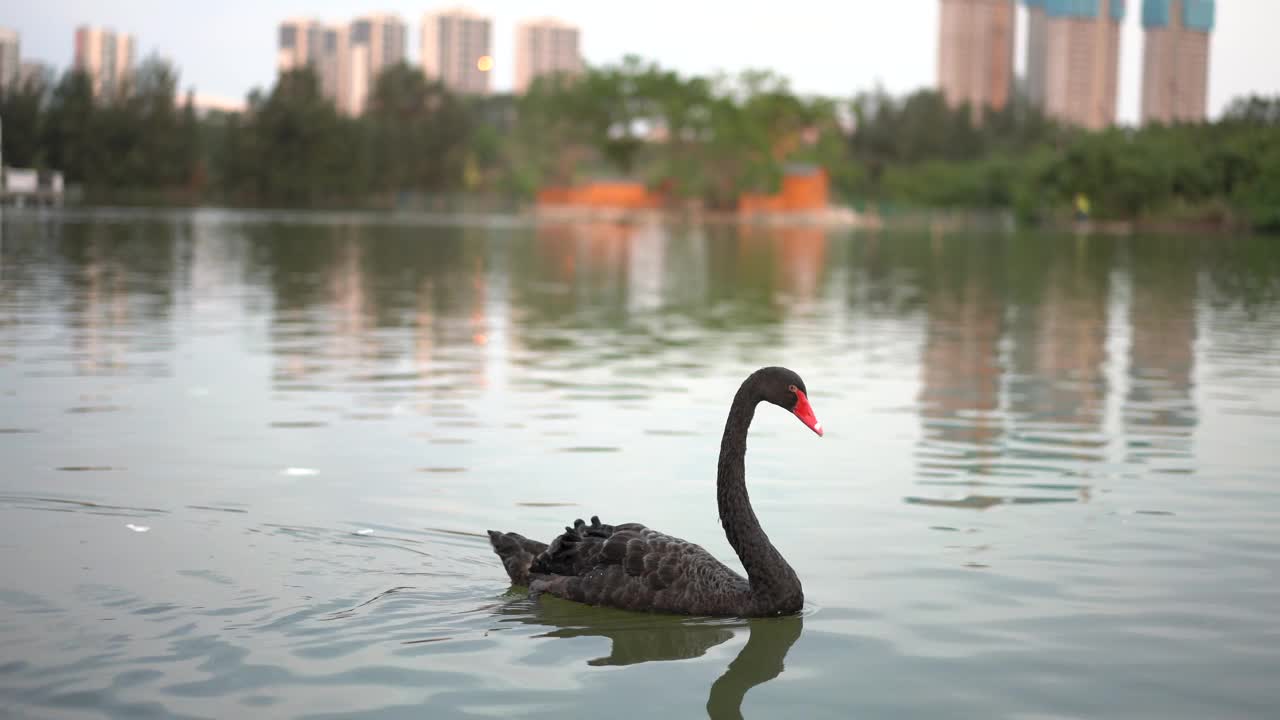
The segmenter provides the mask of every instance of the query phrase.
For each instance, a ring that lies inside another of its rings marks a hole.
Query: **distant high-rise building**
[[[1027,47],[1028,96],[1041,101],[1047,114],[1069,124],[1092,129],[1102,129],[1115,123],[1117,106],[1120,30],[1125,12],[1125,0],[1024,0],[1029,9],[1029,35]]]
[[[1008,104],[1013,85],[1014,52],[1016,28],[1016,9],[1013,0],[941,0],[939,47],[937,62],[939,88],[950,106],[957,107],[967,103],[971,108],[975,121],[979,121],[985,108],[1002,109]]]
[[[524,93],[536,78],[543,75],[559,73],[573,74],[581,71],[582,63],[580,51],[580,32],[577,27],[551,18],[522,21],[516,28],[516,56],[514,89],[516,93]]]
[[[358,18],[350,23],[347,39],[347,58],[344,69],[346,73],[344,98],[338,105],[350,115],[359,115],[364,112],[379,76],[384,70],[405,60],[407,30],[402,18],[391,14],[375,14]]]
[[[1047,19],[1045,0],[1025,0],[1028,12],[1027,35],[1025,50],[1025,91],[1027,100],[1035,106],[1044,107],[1046,89],[1047,31]]]
[[[1144,124],[1156,123],[1199,122],[1206,118],[1207,106],[1210,38],[1215,22],[1215,0],[1144,0],[1143,23],[1145,34],[1141,119]]]
[[[88,74],[96,97],[117,98],[126,92],[133,71],[134,51],[134,41],[133,36],[108,29],[81,26],[75,30],[74,55],[74,68]]]
[[[297,69],[312,62],[312,57],[316,55],[321,44],[320,36],[323,26],[320,20],[300,19],[290,19],[280,23],[278,30],[277,71],[283,73]]]
[[[13,29],[0,27],[0,91],[6,90],[14,85],[19,80],[20,66],[20,35]]]
[[[344,56],[345,28],[327,25],[318,20],[300,18],[283,21],[279,27],[277,58],[277,69],[282,74],[307,66],[311,67],[317,78],[322,94],[339,105],[342,94],[342,64]]]
[[[456,92],[479,94],[489,93],[491,72],[494,63],[491,52],[492,19],[464,9],[453,9],[429,13],[424,16],[421,29],[422,67],[428,77],[442,81],[446,87]]]

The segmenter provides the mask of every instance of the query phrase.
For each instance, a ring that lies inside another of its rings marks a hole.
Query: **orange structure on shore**
[[[597,181],[573,187],[553,187],[540,190],[537,196],[537,205],[552,207],[556,206],[605,209],[626,209],[633,210],[661,208],[664,204],[664,198],[639,182],[623,181]]]
[[[780,192],[775,194],[757,194],[751,193],[740,195],[738,207],[740,213],[748,214],[757,213],[781,213],[825,210],[828,206],[829,198],[829,180],[826,171],[819,167],[806,166],[789,168],[784,176]]]
[[[571,187],[548,187],[539,191],[536,200],[537,206],[547,208],[571,208],[601,210],[639,210],[660,209],[667,206],[667,193],[651,189],[641,182],[620,180],[606,181],[591,181]],[[823,168],[815,166],[794,166],[786,170],[779,193],[745,193],[738,198],[738,212],[744,214],[765,214],[825,211],[829,203],[829,177]]]

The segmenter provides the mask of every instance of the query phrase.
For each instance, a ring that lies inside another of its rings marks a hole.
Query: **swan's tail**
[[[535,558],[547,549],[546,544],[526,538],[516,533],[505,533],[489,530],[488,534],[495,553],[500,557],[513,584],[524,586],[529,584],[529,570]]]

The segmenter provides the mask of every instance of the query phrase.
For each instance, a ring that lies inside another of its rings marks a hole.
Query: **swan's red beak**
[[[823,436],[823,431],[822,424],[818,421],[808,400],[804,392],[797,389],[795,393],[797,397],[797,402],[793,410],[793,412],[803,423],[811,429],[819,436]]]

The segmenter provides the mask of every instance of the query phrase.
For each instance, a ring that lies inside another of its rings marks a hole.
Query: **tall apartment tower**
[[[1215,0],[1145,0],[1143,6],[1143,23],[1145,34],[1141,120],[1143,124],[1205,121],[1207,112],[1210,38],[1215,22]]]
[[[955,108],[968,102],[975,121],[980,121],[985,108],[1002,109],[1008,104],[1013,87],[1014,53],[1016,29],[1016,8],[1013,0],[941,0],[940,32],[937,70],[939,87],[949,105]]]
[[[494,65],[491,50],[492,19],[460,8],[429,13],[424,16],[421,29],[422,67],[428,78],[441,80],[445,86],[456,92],[476,94],[488,94],[490,87],[490,71]]]
[[[405,60],[407,32],[405,23],[397,15],[375,14],[357,18],[346,25],[328,25],[313,19],[293,19],[281,23],[277,59],[278,70],[282,73],[304,66],[311,66],[317,75],[323,95],[333,102],[339,111],[351,115],[361,115],[366,108],[378,76],[385,69]]]
[[[384,70],[405,61],[406,55],[407,26],[400,17],[392,14],[374,14],[355,19],[349,26],[348,43],[348,60],[346,69],[349,73],[344,102],[340,102],[340,109],[351,115],[360,115],[367,109],[370,96],[374,91],[378,78]]]
[[[316,75],[323,95],[336,103],[341,95],[340,71],[344,53],[345,32],[341,27],[327,25],[318,20],[300,18],[283,21],[279,27],[277,62],[278,72],[282,74],[309,65]]]
[[[1028,13],[1027,26],[1027,36],[1025,50],[1025,90],[1027,101],[1038,107],[1043,107],[1046,99],[1046,75],[1048,22],[1045,0],[1025,0]]]
[[[524,93],[538,76],[558,73],[573,74],[581,71],[582,65],[580,50],[580,32],[577,27],[552,18],[525,20],[517,25],[515,49],[516,55],[514,89],[516,93]]]
[[[73,66],[89,76],[96,98],[119,98],[125,93],[133,72],[134,50],[134,40],[131,35],[115,32],[109,29],[81,26],[75,30]]]
[[[18,83],[20,75],[20,36],[16,30],[0,27],[0,91],[4,91]]]
[[[1027,46],[1028,96],[1040,101],[1047,114],[1069,124],[1092,129],[1100,129],[1114,125],[1117,109],[1120,32],[1125,13],[1125,0],[1025,0],[1029,10],[1029,34]]]

